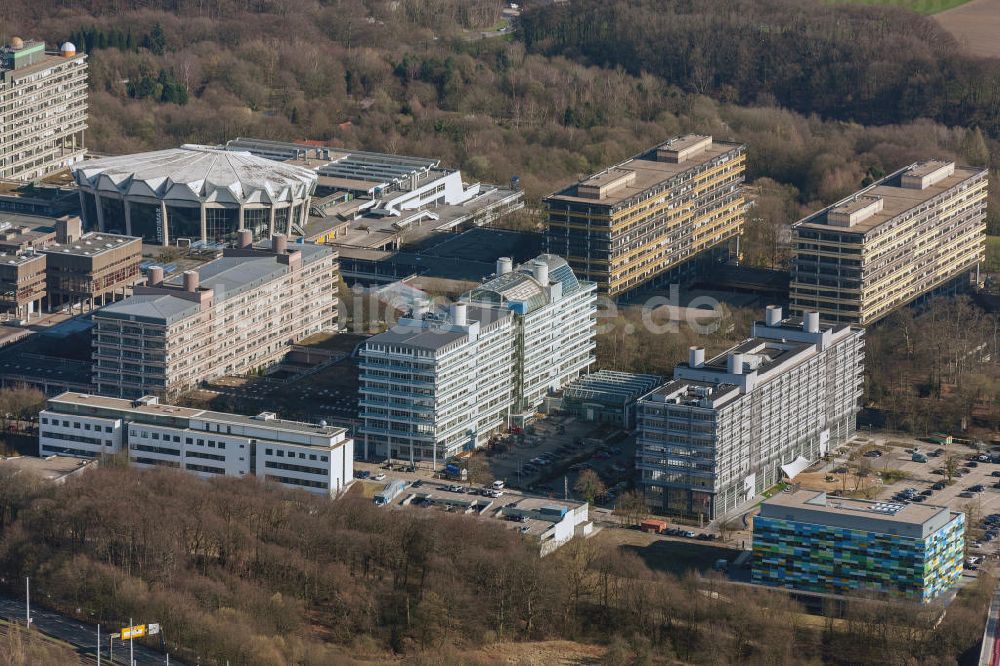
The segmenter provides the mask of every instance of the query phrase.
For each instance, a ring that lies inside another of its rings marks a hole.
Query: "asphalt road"
[[[91,656],[95,654],[97,627],[41,607],[32,606],[31,612],[33,621],[33,626],[43,633],[71,644],[83,653]],[[114,649],[114,662],[109,661],[107,632],[118,631],[120,627],[106,627],[102,625],[102,652],[101,663],[128,665],[128,645],[116,639]],[[0,616],[23,624],[25,611],[24,600],[0,596]],[[135,663],[140,666],[158,666],[166,663],[166,655],[135,643],[134,649]],[[176,660],[171,657],[170,663],[182,666],[182,662]]]

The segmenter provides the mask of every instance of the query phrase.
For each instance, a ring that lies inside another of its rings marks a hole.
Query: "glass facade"
[[[169,233],[170,242],[174,243],[181,238],[186,238],[194,241],[201,240],[201,209],[198,205],[193,207],[181,206],[168,206]]]
[[[206,217],[206,240],[214,242],[233,242],[236,238],[239,222],[239,206],[222,208],[207,207],[205,211]]]
[[[159,243],[163,243],[162,222],[162,213],[160,204],[138,203],[132,202],[130,208],[131,235],[141,237],[147,241]]]
[[[244,208],[244,228],[252,231],[254,240],[260,240],[267,239],[270,234],[270,208]]]
[[[274,234],[283,234],[287,235],[289,232],[289,219],[290,207],[284,207],[275,209],[275,219]]]
[[[870,591],[916,599],[927,602],[954,586],[960,580],[963,570],[965,515],[960,513],[925,539],[757,516],[753,522],[753,582],[807,591],[837,594]]]
[[[96,199],[96,194],[85,192],[83,194],[83,210],[82,208],[84,226],[86,230],[98,230],[98,219]]]
[[[126,224],[124,206],[124,202],[120,199],[115,199],[105,196],[101,196],[101,203],[103,214],[104,230],[110,233],[126,234]]]

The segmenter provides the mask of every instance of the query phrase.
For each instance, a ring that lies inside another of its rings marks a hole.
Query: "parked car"
[[[932,490],[941,490],[947,487],[946,483],[942,481],[941,481],[934,483],[931,487]]]
[[[387,475],[383,472],[379,472],[372,477],[374,481],[381,481],[385,479]]]
[[[966,463],[965,462],[965,467],[970,468],[974,468],[978,467],[978,463],[973,460]]]
[[[913,496],[912,501],[918,503],[926,501],[927,497],[922,495],[918,495],[914,497]]]
[[[867,451],[863,454],[864,457],[875,458],[879,458],[883,455],[881,452],[875,449]]]
[[[684,531],[682,535],[683,536],[689,538],[695,538],[696,534],[692,531]]]
[[[927,489],[920,492],[920,495],[927,497],[932,495],[934,491],[931,489]]]
[[[966,491],[959,493],[958,497],[967,498],[974,498],[975,494],[971,492],[967,491]]]
[[[967,490],[969,490],[976,493],[981,492],[984,490],[984,486],[981,484],[977,484],[972,486]]]
[[[355,478],[364,480],[369,478],[371,476],[371,472],[367,470],[356,470],[354,474]]]
[[[413,481],[411,485],[411,487],[415,488],[419,488],[420,487],[424,484],[423,480],[418,479],[414,481]]]

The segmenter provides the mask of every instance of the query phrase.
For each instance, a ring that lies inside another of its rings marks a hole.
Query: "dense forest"
[[[474,664],[497,663],[483,651],[496,644],[530,644],[557,639],[601,645],[592,663],[616,664],[733,663],[752,664],[949,664],[977,646],[993,584],[987,575],[961,594],[941,621],[933,607],[858,599],[825,619],[807,615],[783,593],[688,576],[681,578],[650,567],[640,554],[624,551],[600,539],[576,540],[541,560],[527,538],[479,519],[449,514],[386,510],[352,495],[335,502],[247,478],[204,481],[180,472],[110,467],[85,474],[57,487],[0,471],[0,513],[3,517],[0,568],[8,581],[31,575],[36,597],[93,621],[113,624],[129,617],[162,624],[172,654],[191,663],[254,666],[345,663]]]
[[[1000,137],[1000,62],[960,55],[956,41],[930,19],[902,9],[851,7],[797,0],[643,0],[624,2],[584,0],[545,7],[525,14],[524,39],[530,51],[581,58],[598,65],[624,68],[633,75],[648,71],[685,90],[743,104],[777,101],[779,105],[804,113],[868,124],[902,123],[925,117],[950,125],[978,126],[994,137]]]
[[[946,62],[960,62],[953,41],[925,17],[892,9],[830,8],[807,0],[573,3],[573,9],[529,5],[514,36],[487,33],[504,20],[498,0],[303,0],[299,1],[101,0],[68,3],[56,0],[8,0],[0,5],[5,33],[44,38],[53,44],[72,37],[88,52],[91,72],[89,145],[96,151],[115,153],[194,142],[217,143],[243,134],[278,139],[320,139],[346,146],[435,157],[463,169],[467,178],[504,183],[518,174],[531,201],[574,179],[631,155],[679,131],[702,131],[750,145],[750,179],[760,196],[746,246],[750,263],[779,266],[787,257],[776,240],[790,219],[852,191],[869,179],[929,156],[955,157],[975,165],[1000,165],[1000,144],[991,136],[997,116],[995,82],[987,63],[972,63],[963,74],[949,75]],[[900,110],[902,71],[909,81],[928,80],[917,101],[942,108]],[[948,78],[947,90],[940,92],[923,70]],[[1000,233],[1000,212],[994,203],[990,212],[992,233]],[[691,64],[688,73],[674,71],[685,57]]]

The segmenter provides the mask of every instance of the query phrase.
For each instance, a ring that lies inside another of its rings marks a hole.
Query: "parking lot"
[[[574,488],[579,474],[587,468],[596,472],[609,492],[599,498],[598,504],[612,504],[615,497],[629,486],[634,467],[634,438],[627,432],[610,426],[584,421],[571,416],[550,416],[538,420],[523,432],[506,436],[491,448],[477,455],[485,456],[493,477],[507,481],[508,485],[539,493],[562,497],[567,489],[570,498],[577,497]]]
[[[869,497],[884,501],[917,502],[943,506],[965,513],[967,518],[967,541],[970,553],[981,555],[997,555],[1000,544],[1000,445],[975,446],[970,443],[935,444],[924,440],[889,435],[882,437],[863,438],[854,446],[842,452],[822,470],[838,477],[843,468],[861,466],[868,469],[870,482]],[[993,513],[999,517],[991,520],[998,525],[996,529],[987,529],[984,520]]]

